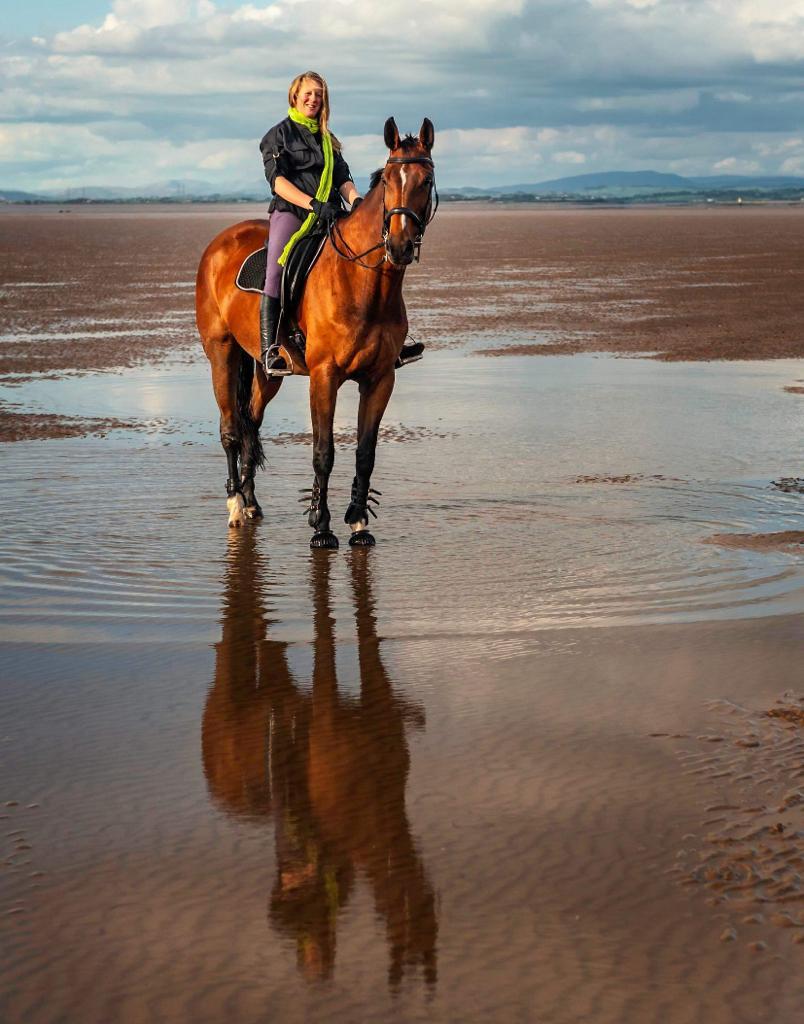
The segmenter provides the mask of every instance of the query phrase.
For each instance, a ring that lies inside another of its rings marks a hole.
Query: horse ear
[[[425,117],[422,124],[419,135],[419,140],[422,146],[429,151],[431,150],[434,140],[434,127],[429,118]]]
[[[384,130],[384,140],[389,150],[394,151],[399,145],[399,133],[395,121],[393,117],[389,117],[385,123]]]

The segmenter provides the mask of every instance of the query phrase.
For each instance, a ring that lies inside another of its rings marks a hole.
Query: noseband
[[[357,254],[353,252],[337,227],[337,221],[330,227],[329,236],[334,249],[340,257],[350,262],[355,262],[367,269],[378,270],[385,262],[390,260],[389,243],[390,221],[394,215],[403,215],[411,218],[416,226],[418,235],[413,239],[414,253],[413,261],[418,262],[420,257],[420,250],[425,230],[434,217],[439,205],[439,199],[434,177],[430,180],[430,190],[424,212],[421,216],[409,207],[397,207],[387,210],[385,204],[385,193],[386,183],[383,175],[383,206],[382,237],[378,243],[361,253]],[[395,157],[388,157],[387,164],[418,164],[434,169],[433,161],[429,157],[415,156],[407,157],[401,156]],[[373,265],[362,262],[362,258],[381,248],[385,250],[382,260]],[[345,247],[349,252],[342,251],[338,243]]]

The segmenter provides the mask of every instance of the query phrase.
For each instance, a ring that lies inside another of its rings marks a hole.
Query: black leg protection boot
[[[292,373],[285,360],[281,355],[276,340],[280,309],[280,300],[275,297],[262,294],[260,306],[261,361],[268,377],[275,377],[286,376]]]

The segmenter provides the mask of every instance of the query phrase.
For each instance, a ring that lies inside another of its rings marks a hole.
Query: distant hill
[[[724,176],[692,177],[686,179],[701,189],[724,188],[770,189],[800,188],[804,185],[804,178],[799,177],[769,176],[740,176],[722,175]]]
[[[43,197],[40,195],[23,191],[17,190],[0,189],[0,202],[21,203],[36,201],[41,201]]]
[[[239,198],[245,195],[263,196],[268,188],[257,185],[250,189],[248,185],[222,186],[195,179],[171,179],[139,186],[80,186],[66,189],[44,190],[41,195],[54,201],[67,201],[80,199],[99,201],[142,199],[170,199],[207,198],[213,196],[221,196]]]
[[[649,170],[588,173],[538,182],[480,188],[473,186],[453,188],[442,181],[440,192],[447,198],[469,200],[488,197],[504,201],[556,197],[594,202],[614,201],[638,201],[677,202],[702,201],[709,194],[728,202],[741,191],[755,198],[774,198],[797,199],[796,190],[804,194],[804,178],[788,176],[745,176],[731,175],[688,177]],[[255,177],[254,181],[222,185],[194,179],[171,179],[139,186],[78,186],[67,189],[45,190],[37,193],[0,188],[0,202],[20,203],[33,202],[133,202],[138,200],[169,202],[212,202],[219,201],[267,203],[269,192],[265,182]],[[357,186],[364,192],[369,181],[358,177]]]
[[[668,174],[647,170],[645,171],[618,171],[582,174],[530,184],[504,186],[491,190],[496,194],[527,193],[576,193],[616,188],[620,190],[650,189],[654,191],[676,191],[683,189],[696,190],[691,180],[675,174]]]

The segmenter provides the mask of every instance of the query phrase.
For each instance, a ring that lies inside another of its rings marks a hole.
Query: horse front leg
[[[314,478],[308,515],[308,523],[315,532],[310,543],[311,548],[338,549],[338,540],[329,527],[331,519],[328,504],[328,484],[334,461],[333,419],[339,382],[333,368],[323,367],[310,372],[310,400],[313,436],[313,460]]]
[[[393,390],[395,377],[392,370],[378,380],[361,383],[358,419],[358,438],[356,456],[356,473],[352,486],[351,500],[344,517],[345,521],[351,528],[350,546],[371,546],[376,543],[368,528],[369,514],[376,516],[371,505],[377,502],[369,485],[375,462],[376,448],[380,424]]]

